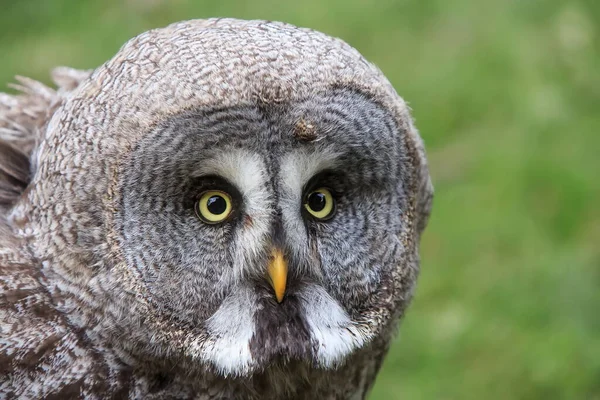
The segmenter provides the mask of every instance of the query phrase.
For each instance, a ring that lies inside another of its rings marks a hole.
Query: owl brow
[[[237,187],[231,182],[227,179],[218,175],[211,174],[209,175],[203,175],[194,177],[194,186],[200,191],[211,189],[225,190],[229,192],[233,192],[238,193],[239,191]]]
[[[317,173],[311,178],[307,181],[303,188],[303,193],[308,193],[316,189],[320,186],[327,186],[332,192],[333,196],[340,195],[343,191],[343,187],[342,183],[346,180],[344,171],[328,168]]]

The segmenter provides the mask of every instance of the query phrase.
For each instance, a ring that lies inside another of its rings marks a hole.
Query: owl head
[[[423,147],[405,104],[379,70],[343,41],[309,30],[273,22],[218,19],[184,22],[144,33],[125,44],[114,58],[95,70],[72,91],[54,113],[35,152],[33,181],[12,215],[43,267],[43,273],[62,296],[59,304],[75,326],[83,328],[91,340],[104,342],[127,363],[182,365],[225,375],[246,376],[272,366],[298,361],[316,368],[333,368],[377,339],[387,340],[410,299],[419,267],[418,242],[429,213],[432,193]]]

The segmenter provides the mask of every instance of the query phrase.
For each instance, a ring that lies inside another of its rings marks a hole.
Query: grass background
[[[415,299],[371,395],[375,399],[600,399],[600,2],[593,0],[411,0],[370,2],[365,0],[221,1],[106,0],[93,2],[77,0],[3,0],[0,5],[0,84],[3,88],[18,73],[48,82],[48,69],[59,64],[91,69],[111,57],[127,39],[145,30],[179,20],[219,16],[280,20],[322,31],[343,38],[380,67],[411,106],[427,147],[436,193],[433,215],[422,244],[422,272]]]

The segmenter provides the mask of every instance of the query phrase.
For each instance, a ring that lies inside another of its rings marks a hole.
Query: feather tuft
[[[42,83],[26,77],[16,76],[16,83],[7,85],[18,93],[12,94],[0,93],[0,215],[5,214],[19,198],[31,180],[31,157],[41,140],[47,124],[56,109],[62,104],[68,93],[76,89],[82,81],[90,75],[91,71],[77,70],[65,67],[58,67],[52,73],[52,78],[58,89],[49,87]]]

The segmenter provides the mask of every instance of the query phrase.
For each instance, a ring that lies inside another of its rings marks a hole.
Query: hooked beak
[[[268,268],[268,274],[270,283],[274,290],[278,304],[282,302],[285,293],[286,287],[288,269],[286,259],[285,261],[283,253],[280,249],[276,248],[272,251],[272,256]]]

